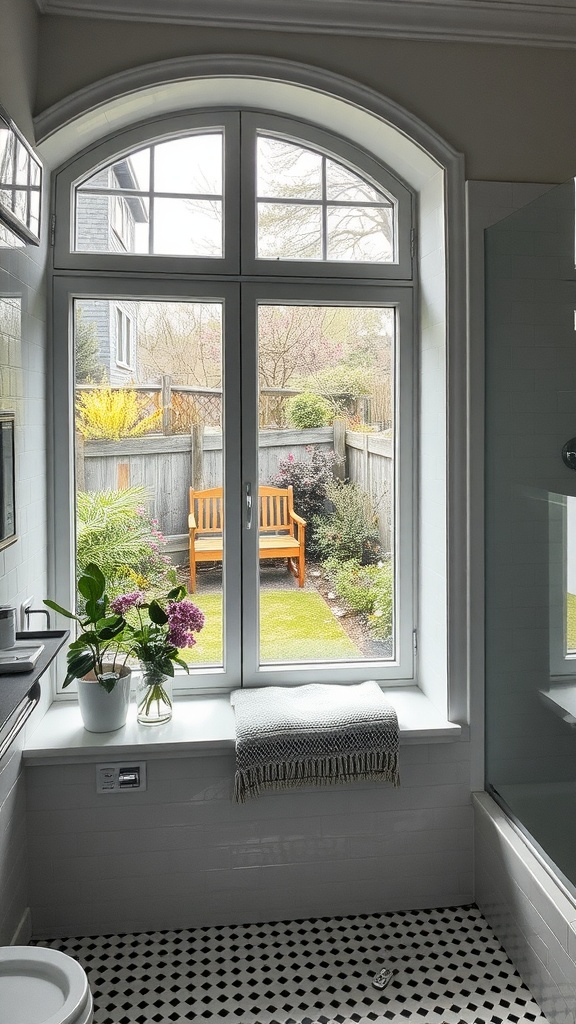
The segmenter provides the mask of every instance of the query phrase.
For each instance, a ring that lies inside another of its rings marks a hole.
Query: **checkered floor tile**
[[[547,1023],[478,909],[469,907],[254,925],[204,928],[79,939],[62,939],[38,943],[60,949],[78,959],[86,967],[95,1002],[95,1024],[231,1024],[449,1024]],[[372,987],[372,979],[385,965],[395,971],[392,979],[381,993]]]

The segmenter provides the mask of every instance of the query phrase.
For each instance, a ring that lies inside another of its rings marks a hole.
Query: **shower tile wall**
[[[550,594],[549,493],[575,494],[576,476],[562,461],[561,448],[576,431],[576,336],[573,323],[576,306],[576,277],[574,269],[574,186],[572,182],[556,188],[486,231],[486,723],[487,781],[494,784],[558,781],[574,777],[575,734],[542,705],[538,690],[548,688],[551,676],[549,632]]]
[[[240,805],[232,803],[233,755],[148,761],[148,788],[146,792],[97,795],[94,763],[26,767],[32,923],[35,937],[183,927],[463,904],[472,899],[472,834],[468,742],[401,747],[401,789],[364,784],[273,793]]]
[[[46,398],[45,245],[38,247],[24,245],[10,232],[0,226],[0,409],[15,411],[16,491],[16,511],[17,541],[0,552],[0,602],[17,605],[27,597],[35,596],[37,604],[46,593]],[[25,869],[25,799],[23,775],[21,768],[21,749],[25,738],[23,733],[0,763],[0,945],[11,941],[22,925],[26,934],[25,916],[27,905]],[[28,728],[32,728],[44,712],[49,701],[49,688],[45,686],[41,706],[33,715]],[[42,619],[36,625],[42,627]]]
[[[573,1024],[576,1010],[576,927],[574,905],[557,887],[541,864],[534,858],[527,859],[525,844],[512,827],[507,817],[487,794],[477,794],[474,799],[475,825],[475,888],[477,903],[551,1024]]]

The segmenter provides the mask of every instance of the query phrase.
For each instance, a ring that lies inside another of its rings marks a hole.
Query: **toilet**
[[[48,948],[29,946],[0,947],[0,1022],[12,1024],[93,1024],[93,1001],[84,969],[76,960],[61,952]]]

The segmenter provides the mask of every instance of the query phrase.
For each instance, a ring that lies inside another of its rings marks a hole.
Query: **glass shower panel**
[[[576,794],[576,472],[562,459],[562,445],[576,434],[576,337],[574,326],[576,283],[574,244],[574,182],[553,189],[486,231],[486,788],[526,833],[576,894],[576,817],[571,813]]]

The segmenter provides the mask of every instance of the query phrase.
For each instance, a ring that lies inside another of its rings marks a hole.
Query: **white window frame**
[[[210,285],[200,283],[207,271],[206,260],[190,258],[71,252],[73,218],[69,217],[74,185],[85,176],[155,139],[186,134],[193,128],[215,127],[226,123],[225,165],[227,169],[224,208],[227,239],[223,260],[209,261],[214,297],[224,296],[228,284],[241,283],[255,295],[258,285],[245,283],[256,274],[262,279],[260,293],[295,300],[305,293],[311,296],[311,278],[318,282],[314,302],[325,305],[322,294],[331,294],[333,303],[344,302],[344,294],[355,294],[358,304],[393,305],[402,310],[402,335],[415,319],[416,300],[410,246],[413,203],[410,190],[360,149],[316,128],[292,120],[242,113],[247,128],[243,135],[245,154],[254,149],[255,129],[276,130],[296,141],[301,138],[370,177],[379,188],[394,189],[398,208],[398,260],[393,264],[357,264],[337,262],[306,264],[255,259],[255,237],[244,233],[241,252],[231,239],[237,231],[240,184],[230,153],[239,142],[237,114],[182,116],[128,130],[81,155],[60,172],[56,184],[56,222],[54,294],[55,337],[66,337],[65,324],[71,329],[73,296],[126,299],[209,297]],[[400,346],[402,395],[397,395],[397,408],[402,410],[400,430],[405,466],[400,477],[402,514],[410,523],[396,557],[401,626],[395,662],[317,666],[288,669],[255,669],[254,651],[245,680],[257,684],[288,682],[329,681],[354,682],[370,676],[393,685],[414,683],[413,631],[416,625],[415,567],[417,560],[415,497],[416,468],[413,453],[417,370],[414,356],[413,338]],[[56,464],[55,494],[68,505],[68,516],[56,514],[55,558],[58,600],[70,607],[75,591],[71,539],[74,535],[73,498],[73,369],[71,352],[60,352],[55,359],[55,409],[59,411],[55,429],[56,450],[69,451],[68,468]],[[230,650],[240,650],[239,596],[231,581],[243,571],[246,589],[254,580],[258,558],[245,542],[244,568],[235,562],[241,536],[227,544],[225,573],[228,579],[224,617]],[[239,531],[240,458],[228,434],[227,445],[226,532]],[[228,656],[224,669],[195,673],[193,692],[205,692],[237,685],[241,677],[236,658]],[[226,380],[240,379],[240,364],[233,371],[234,343],[228,344]],[[242,218],[255,216],[254,191],[247,199],[245,179]],[[225,398],[229,418],[239,416],[239,397],[232,393]],[[244,397],[244,435],[257,405]],[[246,621],[254,626],[257,610],[244,598]],[[91,271],[88,278],[64,276],[66,270]],[[250,467],[250,452],[244,447],[245,466]],[[131,276],[109,277],[120,271]],[[400,528],[400,517],[396,509],[396,525]],[[228,309],[236,302],[230,294]],[[146,277],[131,277],[146,270]]]
[[[122,369],[132,370],[134,367],[134,323],[132,318],[120,305],[114,306],[116,365]]]

